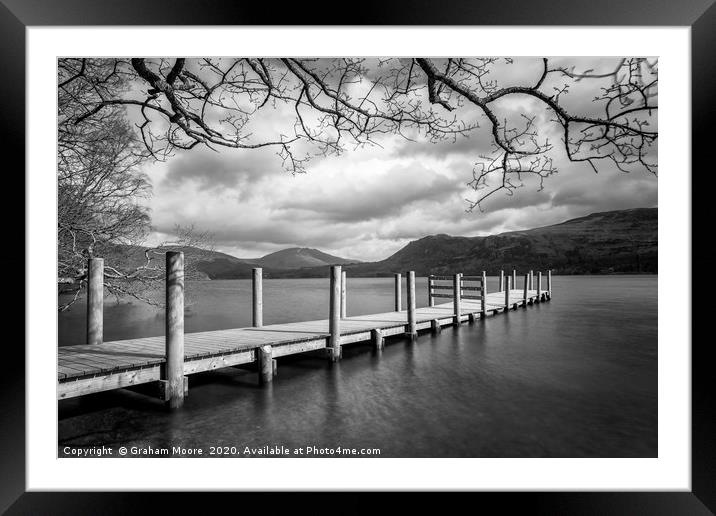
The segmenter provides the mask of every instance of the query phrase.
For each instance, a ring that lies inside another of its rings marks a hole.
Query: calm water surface
[[[154,447],[263,446],[380,448],[382,457],[657,457],[657,276],[573,276],[553,278],[554,300],[455,329],[445,328],[439,336],[424,334],[413,344],[400,337],[388,339],[383,353],[374,352],[369,345],[345,346],[343,361],[333,365],[319,356],[301,355],[278,359],[279,375],[269,388],[258,387],[256,373],[234,368],[190,376],[190,391],[183,410],[172,414],[163,412],[161,402],[140,393],[122,390],[59,402],[59,452],[66,446],[150,446]],[[187,286],[186,332],[250,326],[250,280],[191,282]],[[326,318],[328,311],[328,279],[322,279],[264,280],[264,324]],[[163,313],[139,302],[116,304],[106,299],[105,341],[163,334]],[[348,313],[354,315],[393,310],[393,279],[348,278]],[[81,344],[84,337],[84,307],[80,304],[59,317],[59,345]],[[418,307],[427,305],[425,278],[418,279]],[[496,289],[496,279],[491,279],[490,290]]]

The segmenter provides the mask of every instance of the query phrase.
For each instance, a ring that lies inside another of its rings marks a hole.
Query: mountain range
[[[621,273],[656,273],[658,262],[658,208],[634,209],[596,213],[548,226],[481,237],[460,237],[441,234],[415,240],[388,258],[379,262],[347,265],[348,274],[355,276],[372,276],[414,269],[417,275],[464,273],[478,273],[484,270],[494,274],[501,269],[522,271],[551,269],[557,274]]]
[[[413,270],[420,276],[431,274],[451,274],[457,271],[474,274],[484,270],[493,275],[501,269],[522,271],[551,269],[555,274],[656,273],[658,268],[658,208],[638,208],[633,209],[596,213],[548,226],[487,236],[465,237],[442,234],[429,236],[413,241],[386,259],[375,262],[361,262],[335,256],[310,248],[289,248],[254,259],[238,258],[224,253],[194,248],[183,248],[187,265],[191,264],[195,277],[206,279],[234,279],[251,277],[253,267],[263,267],[264,277],[327,277],[329,265],[342,265],[350,276],[376,277]]]

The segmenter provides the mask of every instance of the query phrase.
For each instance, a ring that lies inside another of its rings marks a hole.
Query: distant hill
[[[304,269],[311,270],[313,275],[318,275],[317,268],[326,268],[331,265],[343,265],[351,263],[361,263],[357,260],[350,260],[330,255],[319,250],[307,248],[289,248],[254,259],[242,259],[221,252],[202,249],[189,246],[171,246],[155,250],[160,253],[167,250],[180,250],[184,252],[187,271],[187,276],[196,279],[233,279],[250,278],[254,267],[262,267],[264,277],[280,277],[293,276],[295,271]],[[107,254],[111,254],[118,265],[132,267],[143,265],[145,261],[145,247],[122,245],[112,245],[107,250]]]
[[[483,270],[494,273],[500,269],[524,271],[530,269],[539,270],[550,269],[559,274],[616,273],[656,273],[658,262],[658,208],[642,208],[598,213],[549,226],[482,237],[458,237],[446,235],[428,236],[412,242],[385,260],[346,267],[350,276],[375,276],[414,269],[418,275],[453,273],[459,271],[466,273],[477,273]]]
[[[634,209],[596,213],[549,226],[482,237],[464,237],[441,234],[426,237],[413,241],[385,260],[365,263],[338,257],[311,248],[289,248],[256,259],[242,259],[224,253],[189,247],[180,248],[185,252],[185,262],[191,269],[191,277],[199,279],[229,279],[250,278],[253,267],[263,267],[264,278],[327,277],[330,265],[342,265],[350,276],[361,277],[387,276],[396,272],[415,271],[417,275],[465,273],[475,274],[485,270],[491,275],[502,269],[519,271],[552,269],[556,274],[635,273],[656,273],[658,269],[658,208]],[[143,248],[124,246],[122,253],[128,263],[142,264]]]
[[[263,273],[265,277],[292,276],[294,271],[306,268],[314,269],[320,267],[327,267],[331,265],[342,265],[350,263],[360,263],[356,260],[350,260],[330,255],[319,250],[307,248],[288,248],[259,258],[251,259],[241,259],[224,253],[204,251],[201,256],[196,257],[196,269],[211,279],[235,279],[251,277],[252,269],[256,267],[263,267]]]
[[[308,248],[290,248],[272,253],[254,261],[259,264],[259,266],[271,269],[298,269],[308,267],[317,267],[331,265],[341,265],[351,263],[358,263],[358,260],[350,260],[330,255],[319,250]]]

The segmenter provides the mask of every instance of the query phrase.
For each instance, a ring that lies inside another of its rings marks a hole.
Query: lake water
[[[189,377],[190,393],[182,410],[167,414],[158,400],[126,389],[59,402],[59,454],[67,446],[211,447],[260,448],[264,446],[377,449],[382,457],[657,457],[657,276],[554,276],[552,301],[454,329],[445,327],[440,335],[423,334],[414,344],[401,337],[387,339],[384,351],[376,352],[368,345],[348,345],[342,361],[334,365],[319,356],[303,355],[278,358],[278,375],[270,387],[259,387],[256,373],[234,368]],[[187,283],[186,332],[250,326],[251,285],[249,279]],[[324,279],[264,280],[264,324],[326,318],[328,313],[328,279]],[[163,334],[163,313],[139,302],[116,304],[105,300],[105,341]],[[348,278],[349,316],[393,310],[393,278]],[[70,312],[59,314],[59,345],[81,344],[84,338],[84,307],[80,301]],[[418,307],[427,305],[426,279],[417,279]],[[495,291],[497,280],[491,277],[489,289]]]

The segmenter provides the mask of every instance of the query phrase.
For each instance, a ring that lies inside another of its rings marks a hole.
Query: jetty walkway
[[[277,357],[324,349],[328,360],[340,360],[342,346],[369,341],[378,349],[383,349],[385,337],[403,335],[415,340],[421,331],[439,332],[442,327],[460,324],[551,299],[551,272],[547,271],[544,291],[541,272],[525,274],[519,289],[515,270],[511,276],[500,272],[498,292],[487,293],[485,272],[479,275],[428,276],[429,307],[415,307],[415,276],[413,271],[407,272],[407,307],[402,307],[402,274],[395,274],[395,311],[357,316],[346,316],[346,273],[338,266],[331,266],[329,319],[268,325],[262,324],[262,271],[258,268],[253,271],[253,327],[184,334],[184,258],[182,252],[168,252],[166,259],[166,336],[102,342],[103,283],[103,259],[89,259],[87,314],[87,344],[58,347],[58,400],[149,383],[157,384],[156,394],[171,408],[179,408],[188,393],[188,375],[245,364],[257,363],[260,383],[270,383],[277,372]]]

